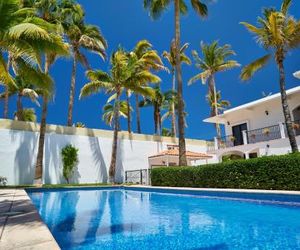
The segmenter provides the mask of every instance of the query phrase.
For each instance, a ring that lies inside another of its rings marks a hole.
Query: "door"
[[[242,130],[243,131],[247,130],[247,123],[242,123],[244,124],[240,124],[232,127],[232,134],[235,139],[234,142],[234,146],[236,146],[243,145],[244,143]]]

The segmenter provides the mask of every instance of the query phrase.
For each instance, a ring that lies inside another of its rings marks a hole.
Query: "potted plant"
[[[269,128],[265,128],[263,131],[263,134],[267,136],[269,136],[270,132],[270,129]]]
[[[63,165],[63,175],[69,185],[70,182],[70,178],[73,176],[75,169],[75,168],[78,163],[78,149],[73,146],[70,144],[66,146],[61,150],[62,161]]]
[[[230,136],[230,138],[229,138],[231,142],[234,142],[236,138],[234,136]]]
[[[298,123],[294,123],[293,124],[292,123],[293,129],[297,130],[300,129],[300,124]]]

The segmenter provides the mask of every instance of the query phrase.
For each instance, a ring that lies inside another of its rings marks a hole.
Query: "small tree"
[[[63,175],[69,185],[69,181],[74,172],[74,167],[75,169],[77,162],[78,164],[78,149],[69,144],[63,148],[61,152],[63,164]]]

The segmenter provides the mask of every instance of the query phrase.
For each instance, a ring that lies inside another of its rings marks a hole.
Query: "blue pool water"
[[[223,250],[228,249],[300,249],[300,196],[273,196],[203,192],[177,193],[181,191],[163,191],[159,190],[151,191],[144,189],[137,190],[132,188],[98,188],[100,189],[59,190],[55,191],[39,190],[27,190],[37,209],[62,249],[130,249],[134,250],[153,249]]]

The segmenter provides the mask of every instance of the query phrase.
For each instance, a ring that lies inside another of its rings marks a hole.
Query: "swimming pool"
[[[86,189],[54,190],[26,190],[47,225],[62,249],[161,249],[217,250],[234,249],[300,249],[300,196],[275,195],[188,191],[176,190],[125,188],[84,188]]]

